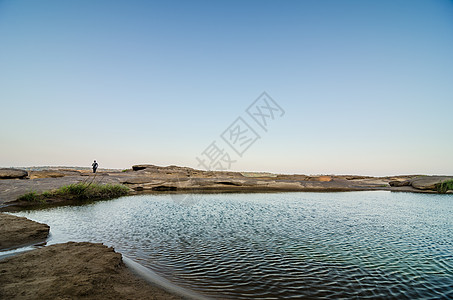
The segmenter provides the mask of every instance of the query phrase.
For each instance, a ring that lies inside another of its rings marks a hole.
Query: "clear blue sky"
[[[2,124],[0,131],[0,166],[65,165],[88,166],[96,158],[102,167],[125,168],[137,163],[172,164],[197,167],[196,157],[214,140],[227,151],[219,136],[239,116],[246,118],[245,109],[265,90],[287,112],[271,124],[267,133],[256,127],[261,137],[242,157],[231,155],[236,161],[230,169],[313,174],[358,174],[381,175],[416,173],[435,174],[453,174],[453,2],[439,0],[373,1],[37,1],[0,0],[0,96]]]

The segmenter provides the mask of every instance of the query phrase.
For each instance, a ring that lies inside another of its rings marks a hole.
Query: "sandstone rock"
[[[11,215],[5,214],[0,214],[0,249],[4,249],[18,247],[27,244],[42,241],[46,239],[48,235],[50,228],[48,225],[40,223],[35,222],[24,217],[19,217]]]
[[[58,169],[57,171],[61,172],[67,176],[73,176],[80,175],[81,172],[79,170],[67,169]]]
[[[446,194],[453,194],[453,190],[448,190],[447,192],[446,190]]]
[[[311,177],[304,175],[300,175],[296,174],[290,175],[282,174],[278,174],[280,175],[277,175],[276,179],[281,180],[291,180],[304,181],[309,179]]]
[[[82,172],[81,171],[80,176],[94,176],[95,173],[94,173],[91,171],[87,172]],[[104,176],[111,176],[107,173],[103,172],[98,172],[96,173],[97,178],[100,178]]]
[[[117,300],[136,299],[159,299],[174,300],[183,298],[169,293],[155,285],[151,285],[133,274],[129,268],[123,263],[121,254],[108,247],[101,244],[95,244],[84,242],[77,243],[70,242],[63,244],[57,244],[29,251],[0,260],[0,299],[113,299]]]
[[[419,177],[411,180],[410,182],[412,186],[412,187],[423,190],[434,190],[436,185],[436,184],[441,183],[441,182],[446,180],[453,179],[453,177],[443,176],[425,176],[423,177]]]
[[[156,166],[152,165],[145,164],[143,165],[133,165],[132,167],[133,171],[137,171],[146,169],[147,168],[151,168]]]
[[[28,172],[24,170],[9,168],[1,168],[0,171],[0,179],[9,179],[24,178],[28,176]]]
[[[395,187],[407,186],[411,185],[411,182],[409,180],[401,181],[396,180],[394,181],[390,181],[389,184],[390,186]]]
[[[320,176],[318,179],[318,181],[323,182],[329,182],[333,179],[329,176]]]
[[[31,171],[29,175],[30,180],[31,179],[40,178],[53,178],[64,177],[65,175],[63,172],[47,170],[42,170],[44,171]]]
[[[243,174],[239,172],[221,171],[217,171],[214,173],[218,174],[218,175],[214,177],[232,178],[239,178],[241,179],[246,178]],[[196,176],[193,171],[190,175],[191,176],[195,177]],[[265,177],[266,178],[276,178],[276,174],[275,176]],[[203,172],[200,177],[202,177],[205,172]]]
[[[124,184],[140,184],[158,182],[164,182],[166,181],[158,180],[154,179],[153,177],[149,177],[142,176],[140,177],[127,178],[120,183]]]
[[[330,176],[316,176],[312,177],[308,177],[307,180],[310,181],[328,182],[332,181],[332,178]]]
[[[136,171],[148,169],[163,171],[174,171],[172,172],[179,171],[198,171],[192,168],[176,166],[173,165],[164,167],[160,166],[153,165],[149,164],[142,164],[140,165],[133,165],[132,168],[135,172]]]
[[[240,172],[241,175],[245,177],[258,178],[262,177],[267,178],[273,178],[278,176],[277,174],[273,174],[268,172]]]
[[[348,175],[341,175],[336,177],[348,180],[358,180],[370,178],[369,176],[364,176]]]

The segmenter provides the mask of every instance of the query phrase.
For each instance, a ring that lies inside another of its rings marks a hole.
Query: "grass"
[[[76,183],[78,184],[73,184],[62,187],[55,191],[55,195],[62,197],[66,197],[73,198],[80,200],[90,200],[105,199],[109,199],[121,196],[127,195],[129,190],[127,187],[118,184],[114,185],[110,184],[100,185],[102,184],[98,184]]]
[[[41,195],[46,198],[49,198],[53,195],[51,194],[53,193],[46,191],[41,194]]]
[[[440,183],[436,184],[436,190],[440,193],[445,193],[449,190],[453,190],[453,180],[447,180]]]
[[[43,197],[39,194],[35,192],[31,191],[31,192],[25,194],[19,197],[17,200],[29,202],[38,203],[42,203],[43,201]]]
[[[86,183],[75,183],[77,184],[72,184],[61,187],[57,190],[44,192],[40,194],[35,192],[30,192],[19,197],[18,200],[37,203],[45,203],[47,199],[78,200],[97,200],[110,199],[122,196],[127,195],[129,191],[128,187],[118,184],[105,184],[105,185],[94,183],[90,184]]]

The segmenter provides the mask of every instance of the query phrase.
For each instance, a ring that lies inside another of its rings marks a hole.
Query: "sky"
[[[267,171],[280,173],[389,175],[404,174],[453,174],[453,1],[440,0],[318,1],[62,1],[0,0],[0,109],[2,124],[0,131],[0,167],[48,166],[90,166],[95,158],[102,168],[129,168],[132,164],[178,165],[204,169],[199,160],[237,171]],[[256,115],[257,122],[247,112],[247,107],[259,107],[263,91],[272,98],[270,107],[278,105],[279,111],[261,108],[269,117]],[[259,126],[259,117],[268,120],[265,129]],[[243,144],[249,147],[244,151],[234,152]],[[247,144],[251,133],[258,138]],[[237,119],[245,126],[235,127]]]

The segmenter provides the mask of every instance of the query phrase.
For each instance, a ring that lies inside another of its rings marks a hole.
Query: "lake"
[[[72,241],[102,242],[176,284],[214,298],[231,299],[369,298],[425,298],[453,298],[453,196],[382,192],[348,192],[344,193],[300,193],[212,194],[192,195],[190,200],[169,194],[132,196],[80,206],[69,206],[15,213],[51,226],[50,244]]]

